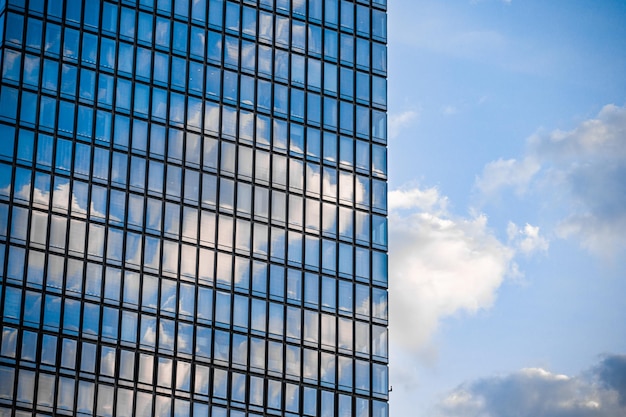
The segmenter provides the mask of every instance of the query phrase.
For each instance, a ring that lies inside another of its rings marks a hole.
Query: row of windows
[[[387,356],[386,339],[386,328],[374,325],[371,329],[373,340],[373,351],[369,346],[370,326],[366,323],[322,313],[291,307],[285,309],[284,305],[257,299],[250,300],[246,296],[234,295],[219,291],[215,293],[215,312],[213,312],[212,290],[200,286],[197,296],[199,301],[196,316],[197,325],[209,325],[214,322],[216,326],[224,328],[231,327],[244,332],[297,343],[304,342],[307,346],[319,347],[328,350],[367,356],[371,353],[377,360],[385,360]],[[158,301],[156,282],[146,279],[146,284],[154,284],[142,290],[143,304],[148,306],[144,310],[154,309],[159,305],[162,316],[159,320],[159,340],[157,345],[156,317],[140,313],[141,327],[138,326],[138,313],[105,306],[100,314],[100,305],[65,297],[62,327],[60,323],[61,298],[52,294],[43,295],[35,291],[24,291],[25,302],[23,314],[20,312],[22,290],[7,286],[3,312],[5,320],[19,323],[21,319],[24,326],[37,328],[43,324],[44,328],[52,330],[62,328],[64,334],[81,334],[92,338],[98,334],[105,340],[115,340],[120,339],[128,344],[137,345],[137,331],[139,330],[141,347],[158,347],[161,351],[174,352],[174,341],[175,321],[165,317],[177,318],[175,314],[177,301],[167,296],[177,294],[175,282],[166,280],[161,283],[162,293]],[[179,308],[178,318],[180,337],[176,350],[180,353],[192,354],[192,343],[191,324],[186,324],[186,320],[193,320],[195,298],[192,285],[180,285],[180,299],[191,305]],[[197,341],[196,354],[210,358],[210,347],[206,347],[206,341]],[[381,305],[374,304],[374,314],[386,315],[386,293],[382,292]],[[123,317],[121,328],[118,324],[120,313]],[[44,315],[40,312],[45,297]],[[83,320],[80,326],[81,309]],[[100,323],[103,327],[99,334]]]
[[[349,30],[354,28],[354,0],[328,0],[310,3],[305,0],[233,0],[231,1],[247,4],[286,15],[291,11],[294,18],[301,19],[307,18],[312,21],[321,22],[324,8],[324,24],[329,26],[336,27],[339,21],[342,29]],[[224,10],[224,0],[195,0],[190,4],[190,0],[122,0],[121,3],[138,7],[143,10],[156,10],[159,15],[173,16],[179,20],[188,21],[191,17],[191,22],[204,26],[207,22],[207,10],[210,9],[208,23],[219,27],[222,22],[224,14],[232,15],[234,11],[230,5],[232,11]],[[82,23],[81,10],[82,2],[78,0],[53,1],[46,9],[44,0],[30,0],[28,4],[28,12],[42,16],[46,12],[48,18],[55,20],[61,20],[65,15],[65,23],[69,25]],[[362,4],[367,6],[371,5],[378,9],[385,9],[387,0],[356,0],[357,6],[357,30],[363,30],[362,22],[364,13]],[[84,5],[84,28],[97,28],[101,9],[96,5]],[[116,16],[117,5],[118,1],[113,0],[104,4],[103,20],[109,22]],[[8,0],[8,4],[13,10],[25,10],[25,0]],[[1,0],[0,5],[0,11],[5,8],[6,0]],[[227,22],[232,21],[234,17],[226,18]],[[64,14],[63,4],[67,4]],[[337,16],[341,10],[341,19]]]
[[[381,108],[386,105],[384,78],[348,68],[302,55],[293,54],[249,41],[243,41],[240,47],[238,38],[227,36],[223,41],[220,34],[209,32],[211,43],[209,61],[251,74],[298,86],[335,95],[340,92],[342,97],[354,99],[355,82],[359,94],[356,98],[364,103],[370,101],[369,84],[371,78],[374,84],[373,103]],[[173,89],[186,90],[191,94],[201,94],[204,88],[210,93],[216,88],[211,84],[219,75],[212,66],[206,72],[206,86],[204,86],[204,63],[155,51],[107,38],[88,37],[84,33],[80,58],[77,48],[63,47],[64,66],[71,70],[71,64],[80,59],[87,78],[90,73],[87,69],[95,67],[98,61],[100,70],[111,73],[117,68],[117,74],[163,85],[171,84]],[[357,67],[368,69],[370,57],[374,71],[380,74],[385,75],[386,53],[384,49],[369,51],[368,44],[357,47]],[[45,59],[46,65],[41,65],[39,57],[28,54],[24,60],[25,82],[35,85],[39,66],[51,68],[50,59]],[[20,70],[20,60],[17,52],[6,50],[9,67],[4,69],[7,78],[18,79]],[[57,58],[58,54],[46,51],[46,54]],[[341,90],[337,88],[338,78],[341,83]],[[224,61],[221,56],[222,48],[225,52]],[[240,100],[245,104],[248,98]],[[247,90],[250,83],[246,81]],[[351,57],[352,51],[346,56]]]
[[[244,40],[239,33],[222,37],[221,33],[201,28],[190,27],[186,24],[159,17],[154,18],[152,14],[140,12],[137,26],[135,26],[135,10],[123,8],[121,24],[124,29],[119,35],[121,39],[131,42],[131,44],[120,43],[120,55],[126,51],[132,54],[132,42],[136,40],[141,45],[158,49],[185,57],[189,56],[203,62],[207,60],[238,67],[240,42],[242,63],[249,58],[251,47],[253,56],[256,43],[267,43],[263,50],[259,44],[259,55],[265,49],[271,55],[271,47],[275,40],[275,46],[289,49],[291,42],[291,51],[344,64],[358,67],[367,71],[371,68],[379,74],[386,75],[385,61],[386,45],[332,30],[264,12],[259,13],[259,33],[256,35],[256,19],[252,21],[253,28],[244,29]],[[48,21],[44,27],[43,21],[33,17],[25,18],[19,14],[9,13],[5,41],[10,44],[36,51],[43,49],[46,55],[56,57],[63,55],[67,61],[81,60],[85,65],[92,66],[96,64],[98,52],[98,40],[101,39],[101,61],[115,61],[115,40],[84,32],[66,26],[62,31],[61,26]],[[248,8],[255,19],[256,9]],[[287,54],[286,50],[276,50]],[[245,39],[247,32],[249,40]],[[254,65],[249,70],[254,71]],[[275,26],[275,39],[273,31]]]
[[[261,416],[255,413],[246,414],[238,409],[247,408],[272,414],[287,413],[280,415],[383,417],[387,415],[386,403],[375,400],[371,401],[372,411],[370,415],[370,401],[364,398],[308,387],[301,387],[297,384],[216,368],[212,369],[198,364],[192,366],[185,362],[160,358],[156,361],[147,355],[120,350],[119,361],[126,366],[119,373],[134,373],[136,369],[140,380],[156,378],[159,384],[176,387],[176,398],[172,398],[171,394],[155,395],[142,391],[143,383],[139,383],[139,391],[124,384],[116,389],[101,382],[95,383],[87,379],[76,379],[66,374],[59,376],[26,368],[13,369],[0,365],[0,402],[15,399],[18,406],[26,407],[35,405],[40,411],[49,411],[54,407],[59,412],[76,410],[80,415],[116,416],[172,416],[191,416],[209,416],[207,402],[210,397],[213,404],[211,416],[227,417],[226,404],[231,407],[230,416]],[[115,367],[115,352],[102,350],[102,365],[104,369]],[[74,341],[63,339],[63,350],[77,349]],[[82,352],[95,353],[95,346],[82,342]],[[194,402],[189,401],[189,391],[194,392]],[[177,375],[175,383],[171,381],[173,374]],[[364,373],[357,367],[357,373]]]
[[[95,373],[101,381],[115,378],[125,386],[129,382],[138,383],[139,387],[156,384],[162,392],[174,389],[177,395],[192,393],[197,397],[208,396],[210,392],[205,384],[198,384],[198,379],[205,381],[207,366],[202,363],[196,363],[193,370],[189,361],[163,356],[155,356],[150,352],[141,352],[101,345],[98,353],[95,344],[88,341],[81,342],[48,334],[41,335],[41,354],[37,355],[37,333],[24,329],[20,331],[9,326],[4,326],[0,361],[11,364],[13,359],[19,358],[22,365],[31,366],[28,362],[40,364],[43,369],[48,370],[52,367],[59,367],[63,375],[80,371],[82,378],[93,379]],[[341,391],[363,395],[372,394],[379,398],[387,398],[387,366],[383,364],[370,364],[369,362],[344,356],[337,356],[323,352],[287,345],[283,353],[283,346],[271,341],[267,342],[268,354],[265,358],[266,345],[263,339],[250,337],[250,368],[254,374],[262,373],[266,359],[270,369],[268,376],[281,377],[284,371],[285,379],[330,388],[336,388]],[[231,369],[246,371],[248,345],[246,336],[233,335],[233,342],[238,343],[233,354]],[[243,398],[233,395],[230,399],[234,402],[242,402]],[[19,351],[18,333],[22,336],[21,351]],[[225,363],[216,360],[215,365],[221,366]],[[224,398],[213,391],[213,397]],[[224,332],[217,330],[217,339]]]
[[[113,186],[168,199],[178,203],[183,202],[231,213],[236,210],[238,214],[248,217],[252,214],[260,219],[271,219],[284,224],[286,217],[291,225],[302,227],[302,214],[307,207],[310,212],[305,215],[306,226],[319,231],[319,197],[326,202],[322,205],[330,220],[336,216],[334,207],[337,201],[342,205],[386,213],[386,181],[336,169],[267,152],[209,138],[203,139],[204,151],[203,172],[199,172],[192,162],[187,159],[187,168],[157,160],[147,160],[142,156],[129,156],[124,153],[58,138],[54,141],[51,136],[39,133],[36,152],[33,132],[21,130],[17,148],[17,160],[19,164],[47,171],[54,167],[55,176],[37,170],[33,181],[33,169],[18,166],[13,174],[12,167],[0,161],[0,196],[10,197],[13,188],[15,201],[31,202],[31,187],[40,191],[36,196],[46,200],[35,199],[38,206],[47,206],[53,191],[66,194],[52,197],[53,209],[66,212],[68,208],[67,197],[71,195],[79,205],[72,207],[80,217],[84,217],[91,202],[95,204],[103,218],[106,213],[107,190],[98,184]],[[0,159],[13,159],[13,144],[9,136],[0,155]],[[374,145],[376,166],[384,165],[385,148]],[[116,190],[109,190],[121,203],[124,208],[126,198]],[[79,180],[87,180],[93,182],[90,202],[86,183]],[[66,175],[74,177],[75,188],[70,190],[70,182]],[[200,148],[200,141],[195,141],[193,150]],[[357,166],[366,166],[366,162],[357,160]],[[117,220],[126,218],[120,213],[116,213]],[[201,157],[199,152],[194,154],[197,163]],[[287,201],[290,207],[288,215],[285,209]],[[267,184],[273,187],[270,195]],[[359,211],[356,216],[367,215]],[[369,149],[365,148],[363,153],[368,154]],[[311,198],[302,198],[302,193]]]
[[[227,245],[229,234],[236,233],[235,248],[250,252],[251,219],[261,227],[255,232],[262,235],[266,223],[299,232],[303,231],[365,246],[384,247],[387,243],[385,217],[348,208],[310,198],[242,183],[236,184],[225,177],[218,180],[210,174],[203,175],[203,188],[196,187],[194,194],[187,194],[188,179],[185,185],[185,203],[190,203],[195,207],[180,206],[180,194],[177,201],[164,203],[161,199],[106,188],[96,184],[51,175],[36,171],[34,181],[31,179],[32,171],[17,167],[15,173],[15,182],[11,181],[12,173],[10,167],[0,161],[0,200],[9,200],[14,189],[13,202],[23,204],[31,203],[34,207],[65,215],[69,213],[72,217],[81,218],[100,223],[105,222],[115,226],[124,226],[133,230],[174,238],[182,236],[183,240],[195,242],[197,238],[196,228],[199,218],[203,226],[215,227],[216,220],[213,210],[217,209],[221,214],[217,219],[219,223],[217,245],[233,248],[232,243]],[[201,231],[200,241],[205,245],[214,246],[216,242],[215,229]],[[31,235],[32,242],[45,242],[46,235]],[[25,241],[27,232],[23,230],[12,237],[17,240]],[[53,223],[66,222],[66,216],[53,216]],[[198,213],[198,203],[212,211]],[[42,220],[42,213],[31,214],[37,221]],[[356,203],[368,203],[369,195],[367,199],[359,198]],[[220,188],[219,195],[214,189],[219,182]],[[23,218],[21,226],[27,225],[27,218]],[[234,220],[230,215],[235,213],[238,218]],[[20,208],[16,213],[24,213]]]
[[[219,193],[224,193],[235,188],[232,178],[237,177],[240,197],[247,201],[253,186],[250,182],[257,184],[259,198],[263,198],[263,186],[271,185],[277,193],[284,194],[283,190],[317,199],[321,196],[324,201],[335,202],[364,209],[372,208],[378,212],[386,212],[386,188],[384,180],[379,180],[329,167],[321,167],[315,162],[304,163],[299,160],[246,147],[237,147],[229,142],[219,142],[205,137],[205,158],[202,173],[195,167],[186,168],[156,160],[147,160],[142,156],[129,156],[125,153],[57,138],[55,148],[51,137],[44,134],[38,135],[37,152],[33,155],[33,134],[28,132],[21,136],[18,148],[18,164],[32,167],[34,158],[38,169],[49,171],[53,167],[55,173],[62,176],[70,175],[74,178],[131,190],[156,196],[164,196],[170,200],[195,204],[199,202],[213,209],[217,204],[217,183],[221,182]],[[17,194],[26,186],[26,195],[15,195],[16,199],[28,199],[32,173],[30,169],[18,167],[16,171],[15,188]],[[11,167],[0,163],[3,174],[1,185],[4,190],[2,194],[9,195],[12,175]],[[38,189],[45,192],[50,192],[49,172],[37,172]],[[234,195],[222,194],[220,204],[222,209],[229,211],[233,210]],[[219,177],[215,172],[219,161]],[[241,213],[250,213],[248,208]],[[221,150],[221,158],[216,157]],[[249,204],[242,200],[239,204]],[[5,151],[11,151],[8,145]]]
[[[238,137],[245,142],[255,142],[261,145],[269,144],[272,138],[280,143],[282,138],[276,135],[286,135],[289,122],[280,119],[288,115],[296,132],[304,129],[298,124],[304,122],[311,126],[355,136],[365,139],[371,138],[384,143],[386,139],[386,126],[385,113],[357,104],[309,93],[267,82],[268,91],[263,94],[259,91],[262,103],[257,106],[257,113],[252,109],[238,108],[226,103],[219,103],[181,94],[145,84],[128,82],[127,87],[117,88],[115,109],[117,113],[133,114],[135,118],[150,118],[153,122],[164,123],[234,139]],[[45,130],[59,129],[62,134],[92,137],[94,133],[93,109],[85,99],[85,106],[24,90],[20,93],[12,88],[3,85],[0,106],[3,118],[20,121],[22,125],[31,126],[38,124]],[[112,118],[110,112],[114,91],[112,84],[114,79],[110,77],[98,90],[98,106],[101,110],[96,112],[100,117],[97,135],[110,135]],[[80,93],[91,98],[95,84],[94,79],[85,85],[86,93],[80,83]],[[72,81],[69,85],[73,95],[77,85]],[[121,79],[116,80],[118,87],[122,86]],[[265,114],[260,107],[267,105]],[[272,106],[272,87],[275,94]],[[21,94],[21,108],[17,103]],[[50,84],[56,89],[58,84]]]
[[[235,160],[235,146],[223,141],[219,176],[212,172],[204,172],[138,156],[129,157],[124,153],[78,143],[57,139],[56,155],[52,154],[52,139],[46,135],[39,135],[36,167],[43,170],[33,173],[32,169],[18,166],[14,174],[11,166],[0,161],[0,197],[10,198],[13,188],[15,201],[36,202],[38,206],[47,206],[53,191],[66,194],[52,197],[53,208],[65,212],[68,208],[67,197],[75,198],[78,205],[73,207],[79,217],[84,217],[92,202],[98,209],[94,214],[98,217],[105,217],[107,190],[99,184],[126,189],[179,203],[183,202],[231,213],[235,211],[245,217],[253,216],[266,221],[270,218],[280,224],[288,223],[302,229],[304,208],[311,211],[304,216],[308,228],[319,230],[320,195],[323,200],[322,206],[329,220],[336,218],[336,204],[381,212],[386,212],[386,188],[384,180],[377,180],[309,162],[305,164],[301,161],[249,148],[239,147],[239,155]],[[32,158],[31,135],[25,135],[27,140],[20,142],[18,149],[18,163],[32,166],[32,161],[19,157]],[[109,192],[122,201],[122,209],[125,204],[124,193],[114,189]],[[90,202],[86,183],[79,180],[92,181],[92,193]],[[30,200],[31,187],[42,193]],[[74,177],[75,188],[70,190],[70,182],[66,175]],[[47,171],[52,164],[57,175],[51,176]],[[123,222],[124,216],[116,211],[116,219]],[[218,150],[216,145],[212,150],[215,158]],[[358,211],[356,216],[367,216],[364,212]],[[236,160],[242,168],[235,169]],[[271,193],[266,185],[272,185]],[[286,212],[287,201],[290,208]],[[345,213],[352,217],[346,208]]]
[[[26,251],[19,246],[10,246],[8,252],[7,281],[35,289],[45,288],[48,292],[61,293],[115,305],[122,303],[129,308],[152,312],[158,311],[167,315],[178,315],[190,320],[193,315],[195,303],[194,282],[200,284],[198,298],[205,300],[203,317],[207,320],[213,319],[212,309],[213,291],[205,286],[215,286],[219,289],[229,290],[233,287],[237,294],[256,296],[293,305],[322,310],[364,320],[372,319],[378,323],[387,323],[387,291],[383,288],[370,288],[369,281],[363,276],[356,275],[357,282],[346,281],[296,269],[254,260],[241,256],[201,249],[199,260],[196,247],[182,244],[179,263],[177,244],[168,245],[169,251],[164,253],[163,267],[160,280],[149,274],[141,275],[133,270],[125,270],[123,274],[119,268],[108,263],[104,268],[98,264],[60,255],[53,252]],[[383,258],[374,262],[373,269],[382,273],[385,266]],[[221,307],[221,317],[228,317],[230,301]],[[374,284],[385,286],[383,281],[375,280]],[[247,316],[248,307],[239,312]],[[357,264],[360,271],[369,268]],[[175,281],[167,278],[181,279],[179,285]],[[181,300],[178,304],[173,301],[178,296]],[[232,320],[217,320],[228,324]],[[0,260],[4,259],[4,244],[2,256]]]
[[[254,7],[259,2],[252,0],[243,0],[251,6],[242,5],[236,0],[231,1],[217,0],[193,0],[190,17],[189,0],[176,0],[173,17],[185,23],[174,22],[188,27],[189,16],[193,26],[206,27],[207,23],[211,28],[222,29],[246,37],[267,37],[272,40],[272,28],[275,27],[277,42],[282,42],[283,21],[289,18],[289,0],[279,0],[275,7],[272,0],[262,0],[260,4],[261,10]],[[139,41],[146,41],[154,31],[166,31],[168,27],[158,22],[170,21],[160,16],[172,17],[171,1],[160,0],[156,2],[157,24],[152,24],[153,17],[142,11],[136,12],[132,9],[107,2],[103,3],[102,12],[98,3],[84,5],[84,16],[81,12],[83,4],[80,0],[68,0],[64,2],[51,2],[46,11],[48,20],[60,21],[65,13],[64,25],[78,27],[82,24],[85,31],[100,29],[103,33],[118,34],[118,26],[127,32],[122,36],[132,36],[136,31],[139,36]],[[384,42],[387,36],[386,19],[384,11],[357,4],[350,0],[332,0],[309,2],[302,0],[292,0],[294,4],[291,16],[295,22],[306,19],[333,29],[339,27],[341,31],[367,37],[371,35],[374,39]],[[36,0],[29,3],[29,13],[43,16],[44,10],[41,0]],[[155,0],[140,0],[139,9],[154,13]],[[24,7],[24,0],[16,0],[9,2],[13,9],[22,11]],[[123,1],[131,6],[136,2]],[[358,4],[370,2],[359,0]],[[67,4],[63,14],[63,3]],[[322,22],[322,10],[325,16]]]
[[[89,107],[61,101],[57,133],[60,137],[55,140],[48,134],[39,132],[36,142],[34,133],[27,129],[19,129],[15,139],[15,127],[0,123],[0,131],[7,145],[0,150],[0,158],[13,159],[16,138],[18,151],[16,157],[21,163],[30,164],[35,160],[40,168],[53,167],[60,172],[71,172],[72,161],[79,149],[88,156],[92,152],[89,146],[81,144],[71,145],[65,138],[95,143],[139,155],[148,155],[152,158],[163,160],[167,156],[168,162],[215,172],[230,176],[237,174],[248,180],[254,177],[261,183],[269,182],[270,165],[281,172],[273,180],[279,188],[286,180],[287,159],[283,155],[287,153],[293,158],[288,164],[298,171],[302,171],[302,162],[298,160],[304,156],[310,161],[319,162],[332,166],[385,178],[387,174],[387,154],[384,146],[326,132],[320,133],[319,129],[307,127],[306,134],[303,126],[257,115],[250,114],[251,118],[244,124],[245,113],[240,114],[241,126],[237,137],[240,147],[232,142],[237,131],[223,132],[221,142],[212,137],[203,137],[199,134],[127,117],[101,110],[95,111]],[[0,92],[0,115],[10,120],[15,118],[15,108],[8,107],[18,103],[6,100],[12,89],[4,86]],[[57,112],[54,99],[49,109],[43,99],[39,126],[49,132],[56,124],[44,111]],[[21,124],[31,125],[25,118],[36,120],[37,101],[33,107],[28,107],[27,92],[23,92]],[[303,177],[302,172],[293,172],[290,180],[297,181]],[[110,154],[106,149],[96,148],[94,152]],[[246,145],[256,144],[256,152]],[[317,187],[312,182],[309,187],[313,192]],[[310,168],[319,171],[319,167],[309,164]],[[271,155],[266,151],[271,148],[276,154]],[[303,186],[293,185],[298,190]]]
[[[6,236],[9,230],[11,242],[22,243],[28,242],[32,247],[43,248],[62,253],[66,250],[76,256],[83,256],[106,261],[114,265],[123,263],[135,269],[140,265],[147,271],[161,271],[177,274],[179,266],[179,242],[161,238],[162,235],[188,243],[192,251],[185,250],[184,255],[194,255],[189,261],[195,260],[196,245],[228,251],[282,263],[286,261],[290,265],[350,278],[355,275],[361,279],[368,274],[362,270],[370,264],[360,264],[370,259],[370,249],[334,240],[308,235],[301,232],[263,224],[244,219],[221,215],[217,216],[212,212],[184,207],[181,220],[179,206],[166,204],[164,213],[156,206],[148,214],[163,215],[163,233],[158,233],[155,227],[143,233],[139,225],[125,230],[100,224],[34,210],[30,211],[17,205],[13,207],[10,224],[6,224],[8,217],[0,224],[0,236]],[[373,216],[371,240],[374,247],[385,249],[387,244],[386,218]],[[362,230],[371,227],[367,224],[358,226],[356,233],[362,233],[364,240],[367,236]],[[0,213],[9,215],[6,204],[0,204]],[[346,236],[340,235],[340,239],[349,239],[346,231]],[[180,270],[188,270],[187,266],[183,265]],[[375,276],[379,281],[383,277]]]
[[[0,118],[29,127],[37,126],[44,131],[58,130],[59,135],[89,141],[94,137],[100,142],[107,144],[113,139],[113,144],[116,148],[127,149],[131,141],[131,149],[139,153],[145,153],[148,147],[148,138],[152,138],[149,148],[151,154],[162,155],[164,151],[166,128],[159,124],[168,121],[173,125],[202,132],[204,122],[204,133],[213,136],[219,135],[226,140],[237,140],[241,143],[254,144],[261,148],[272,148],[281,153],[293,150],[294,156],[302,155],[306,135],[306,154],[308,159],[318,160],[323,150],[323,159],[330,164],[341,162],[342,167],[350,168],[354,166],[362,170],[371,169],[374,175],[385,177],[387,173],[385,146],[373,144],[328,132],[321,135],[320,130],[314,127],[307,127],[305,136],[304,126],[250,111],[199,99],[188,96],[186,102],[181,94],[182,116],[171,113],[162,119],[151,112],[152,124],[142,120],[144,115],[135,111],[133,119],[121,114],[113,115],[104,109],[95,111],[92,107],[40,95],[24,90],[20,91],[3,85],[0,92]],[[362,116],[356,126],[366,134],[356,136],[367,139],[370,131],[370,116],[383,116],[371,127],[374,140],[385,141],[386,131],[385,114],[341,101],[340,106],[347,105],[339,114],[350,113],[356,108],[357,114]],[[184,134],[177,129],[170,129],[170,137]],[[7,134],[8,140],[12,137],[10,127],[0,126]],[[215,141],[209,141],[204,149],[210,151]],[[153,101],[151,107],[165,107]],[[187,136],[199,137],[197,133],[189,132]],[[331,100],[332,108],[336,109],[337,102]],[[146,85],[148,98],[150,88]],[[186,106],[187,116],[183,117]],[[180,116],[181,123],[175,120]],[[183,152],[180,146],[177,152]]]
[[[241,169],[244,179],[258,178],[261,183],[268,183],[270,166],[282,172],[273,181],[285,184],[287,159],[283,155],[287,152],[296,159],[289,162],[293,169],[301,168],[291,176],[295,182],[303,177],[301,157],[327,165],[384,178],[387,174],[387,155],[385,146],[327,132],[320,133],[319,129],[307,128],[306,135],[301,125],[263,117],[246,112],[230,113],[230,108],[223,106],[222,111],[224,120],[240,118],[240,130],[222,125],[222,140],[176,129],[145,121],[103,111],[95,112],[92,108],[63,101],[59,102],[58,123],[55,124],[56,100],[41,96],[41,104],[37,106],[38,95],[22,91],[22,108],[20,124],[32,127],[36,121],[36,108],[41,107],[38,126],[47,133],[58,126],[57,139],[46,133],[38,133],[36,142],[34,132],[19,128],[17,140],[18,154],[17,159],[24,163],[31,163],[35,158],[39,167],[54,167],[61,172],[71,171],[73,161],[80,169],[79,155],[89,156],[93,150],[87,145],[79,143],[73,145],[64,138],[90,142],[95,138],[95,142],[121,150],[162,160],[166,155],[168,161],[179,165],[184,158],[185,165],[195,168],[201,167],[206,171],[217,171],[230,177]],[[15,118],[16,102],[8,98],[15,90],[3,86],[0,92],[0,117],[11,120]],[[0,131],[6,140],[6,147],[1,152],[0,157],[12,160],[15,146],[15,128],[0,123]],[[98,148],[94,151],[105,159],[96,161],[100,166],[109,162],[110,150]],[[126,165],[129,157],[120,154]],[[246,145],[256,144],[256,152]],[[311,191],[320,187],[312,182]],[[267,152],[270,148],[276,152],[273,156]],[[308,164],[312,169],[321,170],[312,164]],[[232,142],[235,138],[239,141],[239,146]],[[96,125],[94,130],[94,112],[96,117]],[[76,172],[81,175],[90,175],[82,172]],[[255,173],[251,172],[256,164]]]
[[[283,33],[286,24],[284,20],[290,17],[281,13],[284,9],[280,7],[267,12],[262,9],[258,11],[253,7],[241,6],[236,2],[232,1],[213,0],[209,12],[209,26],[245,37],[258,37],[267,41],[271,42],[275,35],[277,44],[288,45],[288,34]],[[335,28],[339,27],[342,32],[355,33],[360,36],[371,37],[382,42],[386,40],[386,17],[384,12],[361,5],[349,0],[326,0],[324,7],[324,27]],[[315,2],[319,4],[310,4],[309,22],[321,23],[322,2]],[[296,24],[305,19],[305,1],[300,1],[291,16]],[[296,28],[292,28],[293,37],[298,36]],[[225,10],[219,7],[225,2]],[[274,26],[274,34],[271,32]]]
[[[28,242],[31,247],[42,248],[59,253],[69,253],[75,256],[85,256],[117,265],[124,263],[127,267],[136,269],[140,266],[147,271],[161,271],[188,276],[196,259],[197,245],[204,254],[205,248],[216,248],[257,258],[287,264],[342,277],[386,284],[386,271],[381,252],[330,239],[304,235],[300,232],[229,217],[191,208],[183,210],[183,218],[166,216],[180,216],[179,206],[165,205],[164,235],[178,240],[182,239],[183,243],[162,238],[154,229],[151,233],[142,234],[142,230],[122,229],[34,210],[30,211],[17,205],[13,206],[11,222],[7,225],[9,211],[7,205],[1,203],[0,212],[4,218],[0,225],[0,236],[10,236],[10,241],[22,244]],[[380,223],[372,232],[372,241],[375,246],[386,247],[386,224],[384,218],[380,218]],[[370,259],[375,263],[370,274]]]
[[[148,298],[145,303],[161,304],[160,316],[115,307],[53,294],[6,286],[3,303],[3,320],[8,323],[20,324],[26,328],[43,329],[91,339],[100,339],[104,342],[119,343],[134,348],[155,349],[164,354],[186,357],[195,356],[197,360],[228,364],[231,356],[229,328],[246,334],[232,333],[233,340],[237,339],[238,354],[232,353],[233,361],[242,366],[247,366],[247,335],[253,335],[256,342],[268,340],[275,347],[276,367],[270,366],[270,373],[282,374],[282,351],[286,341],[290,343],[289,349],[299,352],[301,343],[313,353],[321,349],[334,356],[336,352],[369,360],[386,361],[388,356],[386,327],[333,315],[248,297],[215,290],[215,303],[212,298],[214,290],[199,287],[197,309],[194,313],[195,294],[193,286],[181,286],[180,297],[191,306],[180,307],[181,300],[165,298],[171,294],[176,294],[175,282],[165,280],[162,284],[163,293],[157,297],[153,287],[141,290]],[[250,361],[251,367],[262,373],[265,368],[265,354]],[[386,306],[375,306],[374,310],[382,310]],[[178,303],[179,315],[174,313]]]

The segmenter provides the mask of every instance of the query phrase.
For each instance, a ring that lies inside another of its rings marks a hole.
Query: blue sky
[[[530,0],[389,0],[389,160],[390,248],[391,416],[508,416],[515,411],[518,416],[607,416],[626,414],[626,185],[626,1]]]

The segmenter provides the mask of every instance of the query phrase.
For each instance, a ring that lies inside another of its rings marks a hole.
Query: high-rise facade
[[[386,169],[386,0],[0,0],[0,313],[0,416],[96,415],[101,416],[388,416]]]

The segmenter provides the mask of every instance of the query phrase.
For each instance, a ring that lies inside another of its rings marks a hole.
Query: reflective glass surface
[[[387,196],[386,0],[219,0],[27,1],[0,1],[0,404],[0,415],[195,416],[333,416],[388,417]]]

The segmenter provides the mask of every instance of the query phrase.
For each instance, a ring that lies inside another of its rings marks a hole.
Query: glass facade
[[[386,75],[386,0],[134,0],[108,1],[0,0],[0,416],[96,415],[101,416],[261,416],[388,417]]]

